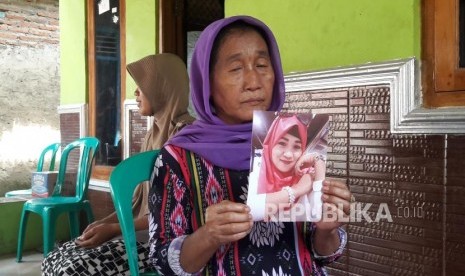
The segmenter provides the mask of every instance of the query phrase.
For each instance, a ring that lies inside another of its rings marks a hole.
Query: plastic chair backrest
[[[124,160],[117,165],[110,175],[110,188],[115,208],[120,224],[126,248],[131,275],[139,275],[138,264],[138,259],[135,230],[132,211],[132,196],[136,186],[142,182],[150,179],[154,164],[160,150],[153,150],[134,155]]]
[[[56,155],[57,152],[60,148],[61,144],[59,143],[53,143],[43,149],[39,158],[37,166],[37,172],[41,172],[43,171],[43,167],[46,155],[50,152],[51,154],[51,158],[50,162],[49,171],[53,171],[55,167],[55,163]]]
[[[52,196],[60,196],[65,178],[66,174],[66,169],[69,155],[74,149],[79,148],[80,150],[80,154],[78,166],[77,171],[76,188],[76,192],[75,196],[81,201],[85,199],[84,196],[86,194],[90,177],[93,160],[96,154],[98,148],[99,142],[98,138],[92,137],[83,137],[72,142],[67,145],[62,151],[59,170],[58,177]]]

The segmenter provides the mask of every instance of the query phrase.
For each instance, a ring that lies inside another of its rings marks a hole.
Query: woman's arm
[[[148,198],[149,210],[149,225],[150,263],[154,265],[153,269],[157,270],[162,275],[176,275],[176,270],[180,268],[179,259],[180,247],[177,246],[184,235],[192,234],[192,225],[191,221],[192,209],[192,205],[189,197],[190,191],[181,168],[177,160],[178,158],[182,162],[183,153],[172,151],[168,152],[166,148],[162,148],[155,163],[154,172],[150,181],[149,200]],[[173,194],[175,190],[178,191],[177,195]]]
[[[346,185],[338,181],[330,180],[325,180],[323,183],[323,219],[320,221],[315,223],[316,229],[314,235],[314,249],[318,255],[329,255],[338,250],[341,244],[339,232],[338,228],[343,225],[350,213],[350,207],[351,193]]]
[[[121,228],[119,222],[113,223],[100,223],[89,229],[86,229],[80,237],[79,236],[75,243],[82,247],[87,248],[93,248],[97,247],[121,234]],[[147,216],[145,216],[134,219],[135,229],[137,231],[144,230],[148,230],[148,221]]]
[[[329,230],[324,230],[316,228],[314,235],[314,249],[318,255],[324,256],[333,254],[339,248],[341,244],[339,234],[337,228]]]
[[[347,235],[342,227],[337,228],[337,242],[339,245],[337,248],[335,247],[325,252],[316,250],[315,247],[319,247],[322,245],[317,245],[314,243],[325,242],[329,237],[324,237],[318,234],[319,230],[316,230],[316,227],[314,223],[308,223],[306,227],[310,226],[309,227],[306,232],[311,234],[307,238],[307,242],[311,245],[312,259],[320,266],[325,266],[330,264],[339,258],[343,253],[347,240]],[[330,237],[329,240],[336,237]]]
[[[99,220],[100,222],[107,223],[111,223],[118,222],[118,219],[116,213],[117,212],[113,212],[107,216],[106,217]]]
[[[121,231],[118,223],[101,223],[87,230],[80,236],[75,240],[76,244],[82,247],[87,248],[94,248],[101,245],[106,242],[118,235]]]
[[[196,211],[196,206],[193,201],[188,171],[185,166],[181,166],[180,163],[186,164],[185,153],[169,146],[161,151],[156,163],[149,198],[150,213],[149,218],[149,230],[151,251],[150,256],[151,262],[158,271],[165,275],[181,275],[187,272],[194,273],[202,270],[220,246],[242,238],[251,230],[253,223],[249,213],[250,209],[245,204],[235,203],[226,200],[208,207],[205,211],[205,223],[194,231],[196,225],[201,224],[196,219],[195,213],[203,210]]]
[[[195,207],[193,200],[187,172],[179,163],[186,162],[184,152],[176,152],[175,148],[170,148],[169,152],[163,148],[155,164],[159,167],[155,167],[149,198],[149,205],[150,209],[149,222],[150,247],[151,247],[150,257],[157,270],[165,275],[179,275],[185,273],[195,273],[201,271],[213,256],[220,246],[236,241],[246,236],[251,229],[253,224],[249,207],[244,204],[236,203],[226,200],[206,208],[204,218],[206,222],[195,231],[193,226],[201,222],[195,221]]]
[[[113,212],[107,216],[106,217],[99,220],[95,221],[87,226],[83,232],[83,236],[85,234],[91,229],[99,225],[103,224],[107,224],[118,223],[118,221],[117,216],[115,212]]]
[[[138,231],[150,229],[149,228],[148,216],[142,216],[134,219],[135,230]],[[120,228],[120,233],[118,234],[121,234],[121,230]]]

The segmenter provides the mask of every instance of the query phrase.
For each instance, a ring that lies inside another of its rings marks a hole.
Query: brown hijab
[[[127,65],[127,70],[132,77],[139,88],[149,101],[152,108],[153,124],[147,133],[142,144],[141,151],[147,151],[161,148],[168,139],[170,137],[187,124],[189,124],[195,119],[189,115],[187,110],[189,102],[188,98],[189,94],[189,81],[185,64],[179,57],[173,54],[163,53],[164,54],[150,55]],[[133,204],[133,213],[139,217],[148,214],[148,206],[147,202],[148,198],[149,185],[146,181],[143,185],[138,185],[134,193]]]

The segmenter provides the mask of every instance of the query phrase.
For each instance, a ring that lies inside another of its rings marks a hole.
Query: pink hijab
[[[297,182],[298,176],[294,175],[294,169],[287,173],[283,173],[276,169],[271,159],[273,147],[277,144],[279,140],[295,126],[297,126],[298,132],[303,146],[305,146],[307,141],[307,126],[298,119],[296,115],[286,116],[279,115],[273,122],[270,127],[263,143],[262,161],[260,166],[260,170],[258,188],[258,194],[280,191],[283,186],[291,186]]]

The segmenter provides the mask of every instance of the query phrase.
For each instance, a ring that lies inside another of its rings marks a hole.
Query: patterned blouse
[[[245,203],[247,195],[248,179],[248,171],[237,171],[225,169],[215,166],[196,154],[175,146],[167,146],[162,149],[156,162],[151,182],[152,184],[149,196],[150,220],[150,259],[153,266],[161,275],[191,275],[182,270],[179,261],[180,251],[184,238],[204,224],[204,214],[207,207],[226,199],[231,201]],[[324,266],[334,261],[341,255],[347,239],[345,231],[339,227],[340,248],[330,256],[318,256],[312,248],[312,239],[315,227],[312,223],[298,222],[255,222],[252,230],[248,236],[236,242],[221,247],[202,270],[195,275],[327,275]]]

